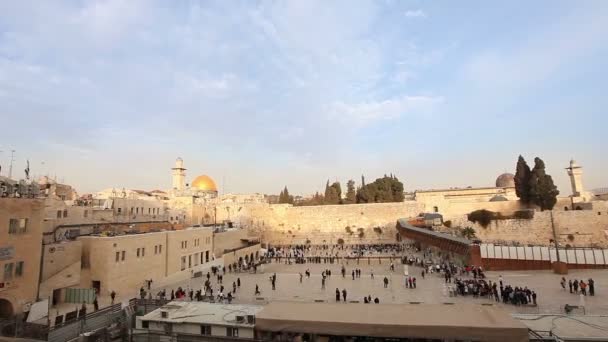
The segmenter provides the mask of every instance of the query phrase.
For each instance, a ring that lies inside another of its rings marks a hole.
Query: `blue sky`
[[[563,194],[571,193],[564,169],[572,156],[584,166],[586,187],[608,186],[606,153],[608,50],[608,1],[511,1],[507,2],[459,1],[108,1],[5,1],[0,3],[0,118],[4,124],[0,142],[2,173],[6,175],[9,148],[17,150],[15,169],[21,171],[29,157],[33,174],[56,175],[85,193],[109,187],[150,189],[170,187],[170,168],[178,155],[185,159],[189,179],[198,174],[209,174],[227,191],[276,193],[286,184],[293,193],[310,193],[323,188],[326,180],[371,179],[394,172],[409,189],[491,185],[498,174],[513,170],[519,153],[531,162],[536,155],[542,157]]]

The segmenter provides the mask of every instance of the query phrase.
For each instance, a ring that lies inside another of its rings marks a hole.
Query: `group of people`
[[[569,292],[572,294],[579,294],[579,290],[581,295],[585,296],[588,294],[591,296],[595,296],[595,283],[593,279],[589,278],[587,282],[583,280],[574,279],[574,282],[571,278],[567,283],[569,288]],[[567,289],[566,288],[566,280],[563,276],[560,283],[563,290]]]
[[[457,295],[479,297],[483,297],[506,304],[521,305],[537,305],[537,294],[526,286],[522,287],[508,285],[504,286],[502,276],[500,276],[498,282],[487,281],[484,279],[467,279],[455,278],[456,292]]]

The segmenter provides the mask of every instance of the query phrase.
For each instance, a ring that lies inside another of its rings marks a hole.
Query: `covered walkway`
[[[468,239],[423,228],[416,227],[412,225],[405,219],[398,219],[396,227],[400,234],[404,237],[415,241],[424,245],[435,247],[445,251],[461,255],[470,258],[469,261],[471,265],[482,265],[481,255],[479,245]]]

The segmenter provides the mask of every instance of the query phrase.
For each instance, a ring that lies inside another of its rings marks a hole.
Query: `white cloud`
[[[330,119],[337,119],[358,126],[363,126],[378,121],[396,119],[406,114],[413,114],[430,108],[439,103],[443,102],[443,97],[419,96],[404,96],[381,101],[374,101],[351,104],[339,101],[334,103],[329,110],[329,115]]]
[[[412,18],[425,18],[427,17],[426,13],[422,10],[418,9],[419,10],[408,10],[403,14],[407,17]]]

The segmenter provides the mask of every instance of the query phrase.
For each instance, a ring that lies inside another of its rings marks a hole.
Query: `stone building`
[[[0,318],[5,318],[28,310],[29,305],[35,302],[37,298],[40,268],[41,254],[43,202],[41,200],[20,198],[0,198],[0,308]]]

